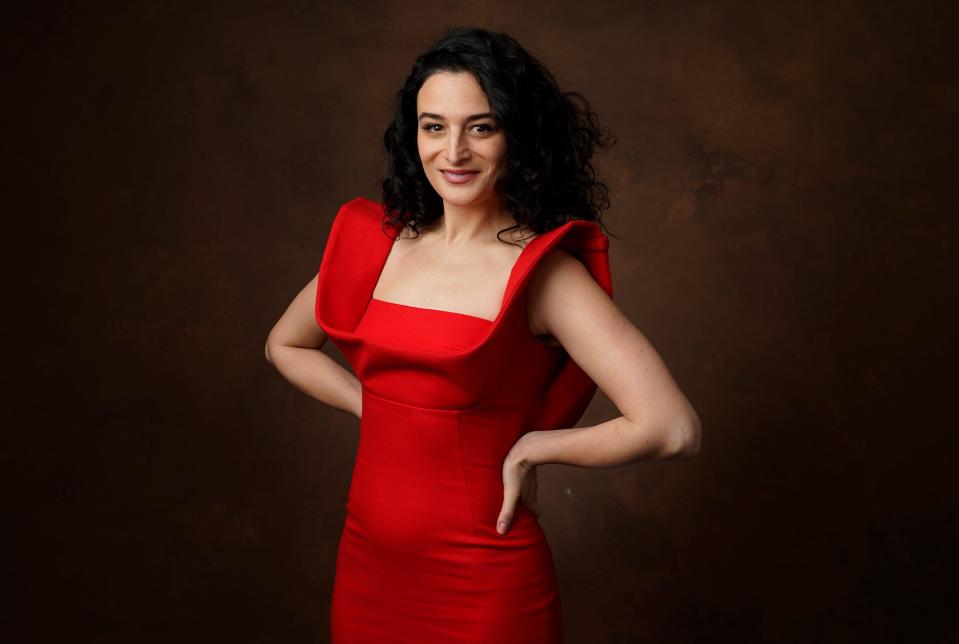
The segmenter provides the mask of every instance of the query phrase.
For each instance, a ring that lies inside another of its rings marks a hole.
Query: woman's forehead
[[[455,73],[442,72],[430,76],[422,85],[417,95],[417,111],[439,114],[444,118],[461,118],[491,111],[487,97],[473,75],[466,72]]]

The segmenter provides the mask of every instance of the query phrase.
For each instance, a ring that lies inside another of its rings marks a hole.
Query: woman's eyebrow
[[[490,111],[486,113],[476,114],[468,116],[465,120],[467,122],[484,118],[490,118],[494,116]],[[427,112],[424,112],[419,115],[418,120],[421,120],[425,118],[431,118],[441,120],[445,120],[445,117],[439,114]]]

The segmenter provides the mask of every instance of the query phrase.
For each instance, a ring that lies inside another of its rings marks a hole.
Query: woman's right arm
[[[359,418],[362,414],[360,382],[356,376],[321,350],[328,337],[315,320],[315,302],[318,275],[314,278],[299,292],[268,334],[265,350],[266,358],[286,380],[308,395],[330,406],[351,413]]]

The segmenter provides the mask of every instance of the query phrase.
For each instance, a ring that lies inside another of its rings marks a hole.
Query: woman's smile
[[[449,183],[456,184],[464,184],[469,182],[480,172],[475,170],[441,170],[440,172]]]

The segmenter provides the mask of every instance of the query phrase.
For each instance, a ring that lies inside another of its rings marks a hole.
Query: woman
[[[384,137],[391,171],[382,184],[382,204],[359,196],[344,204],[335,216],[319,270],[276,324],[267,341],[267,357],[290,382],[318,400],[361,418],[361,431],[337,558],[331,610],[333,642],[562,642],[563,622],[551,551],[536,516],[535,467],[546,462],[604,468],[644,458],[691,456],[699,450],[700,421],[653,347],[613,303],[606,236],[596,222],[605,190],[589,163],[595,145],[607,146],[589,109],[575,106],[546,69],[508,36],[479,29],[452,29],[417,60],[396,101],[395,116]],[[623,415],[592,427],[574,428],[599,385]],[[340,347],[356,376],[319,350],[329,336]]]

